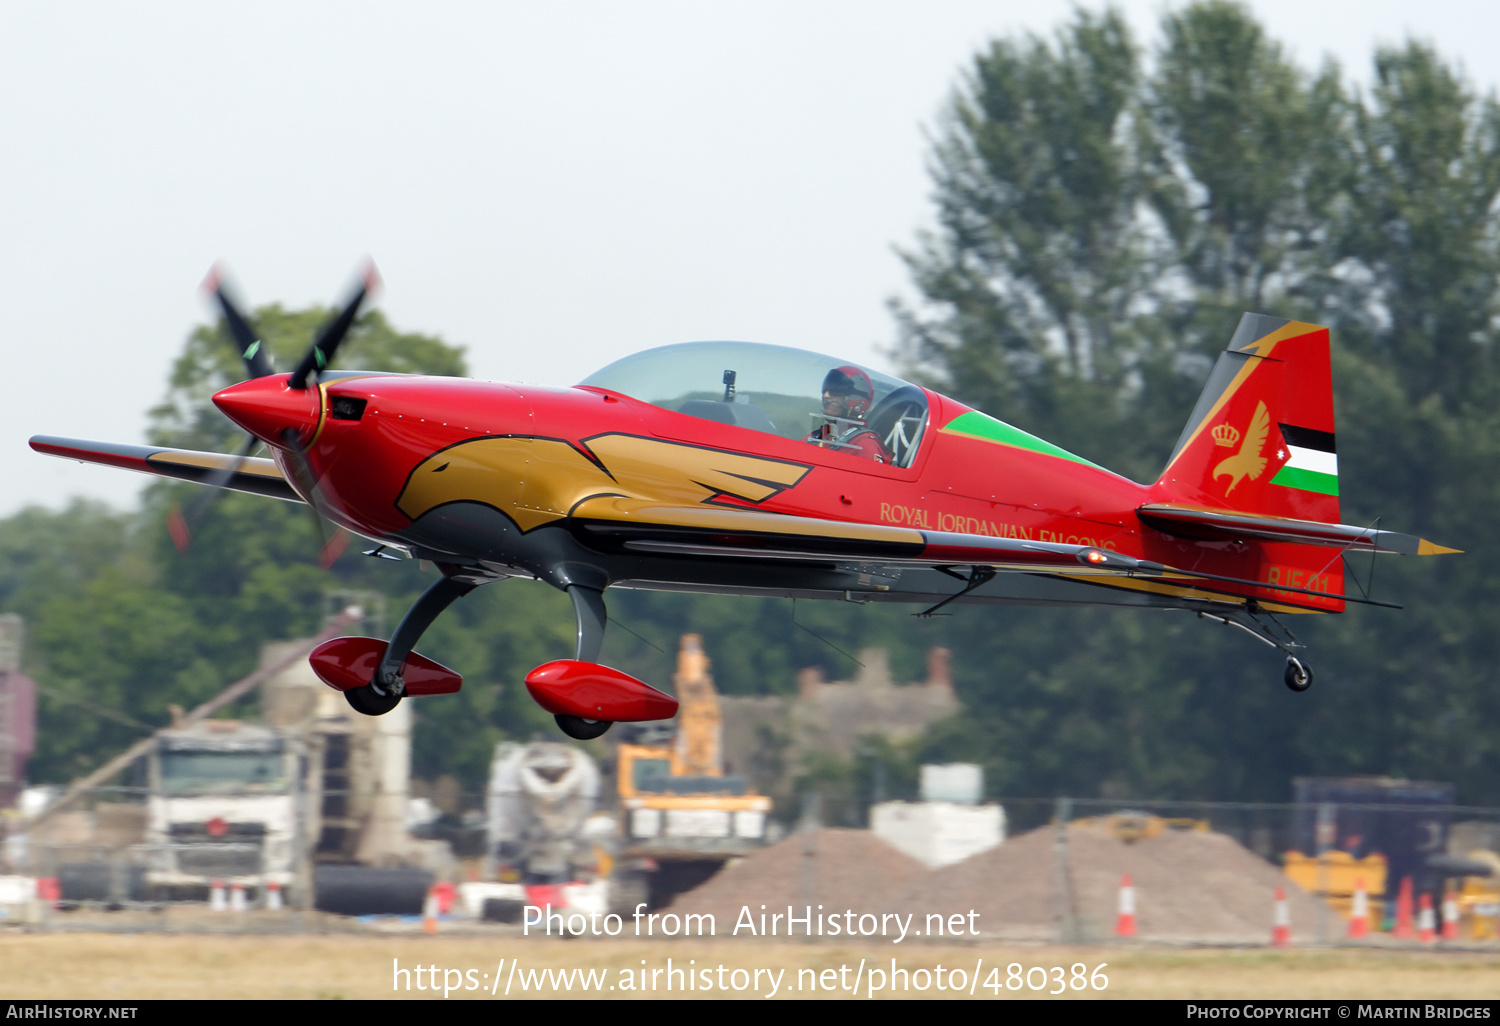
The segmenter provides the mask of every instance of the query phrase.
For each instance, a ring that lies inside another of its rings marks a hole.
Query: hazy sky
[[[374,258],[386,283],[381,305],[394,324],[465,345],[475,376],[565,384],[618,357],[651,346],[695,339],[745,339],[821,350],[882,367],[894,333],[885,301],[908,288],[896,251],[931,219],[925,160],[931,129],[962,68],[989,38],[1016,32],[1051,33],[1075,7],[1061,0],[860,0],[496,3],[169,3],[0,4],[0,335],[7,387],[0,415],[0,516],[32,503],[58,507],[77,494],[133,505],[143,477],[33,454],[24,443],[35,432],[137,443],[188,331],[209,316],[196,287],[213,262],[224,260],[249,304],[333,302],[364,255]],[[1373,46],[1419,36],[1458,60],[1485,91],[1500,81],[1500,9],[1465,1],[1259,0],[1251,8],[1305,67],[1333,53],[1351,77],[1365,79]],[[1152,40],[1164,3],[1121,3],[1141,39]]]

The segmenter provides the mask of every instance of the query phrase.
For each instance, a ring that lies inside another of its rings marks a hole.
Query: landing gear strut
[[[607,622],[607,612],[601,591],[573,584],[566,589],[573,603],[577,624],[577,635],[574,658],[579,661],[596,662],[601,651]],[[576,716],[557,714],[554,718],[558,726],[567,736],[579,740],[589,740],[602,736],[612,725],[612,721],[592,720]]]
[[[370,683],[364,686],[344,691],[345,698],[353,709],[365,715],[384,715],[396,707],[405,693],[405,686],[401,676],[402,667],[423,633],[448,606],[473,590],[477,585],[445,576],[430,587],[407,613],[393,635]]]
[[[1197,617],[1239,628],[1258,640],[1285,653],[1287,657],[1284,679],[1286,686],[1294,692],[1303,692],[1311,687],[1314,672],[1309,664],[1295,655],[1294,651],[1303,648],[1288,629],[1268,611],[1251,602],[1245,607],[1243,614],[1233,613],[1228,616],[1221,616],[1198,610]],[[1260,619],[1258,612],[1266,615],[1285,636],[1285,640],[1277,636],[1272,627]],[[1253,626],[1233,617],[1247,615]]]

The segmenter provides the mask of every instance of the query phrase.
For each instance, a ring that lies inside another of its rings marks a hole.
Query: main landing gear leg
[[[343,692],[346,699],[355,710],[366,715],[383,715],[398,705],[405,691],[401,675],[402,666],[423,633],[448,606],[474,589],[477,585],[445,576],[429,588],[407,613],[393,635],[370,684]]]
[[[570,585],[566,590],[573,603],[577,625],[575,660],[592,663],[597,661],[601,650],[607,623],[607,614],[602,591],[577,585]],[[560,729],[571,738],[582,740],[592,739],[603,735],[612,725],[612,721],[590,720],[575,716],[558,714],[554,717]]]

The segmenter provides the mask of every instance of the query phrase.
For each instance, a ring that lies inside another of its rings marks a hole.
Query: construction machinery
[[[674,682],[681,709],[675,739],[641,737],[646,743],[620,743],[616,755],[616,779],[629,854],[659,856],[690,852],[697,854],[735,854],[764,843],[771,800],[749,791],[742,777],[725,775],[722,760],[722,715],[699,635],[683,635]]]
[[[1069,825],[1092,827],[1103,829],[1116,839],[1128,844],[1161,836],[1169,831],[1192,831],[1209,832],[1211,828],[1207,820],[1188,818],[1167,818],[1144,812],[1127,810],[1104,816],[1073,820]]]
[[[262,724],[215,719],[160,732],[147,756],[147,844],[153,855],[145,880],[151,891],[179,896],[205,893],[215,882],[243,888],[252,899],[274,884],[294,903],[347,914],[420,912],[427,890],[452,856],[444,843],[413,839],[405,828],[410,771],[411,715],[399,709],[381,718],[359,717],[299,659],[261,684]],[[298,641],[264,646],[262,665],[276,664]]]
[[[1383,856],[1387,865],[1381,897],[1388,909],[1394,907],[1402,882],[1410,877],[1418,893],[1431,894],[1436,905],[1441,899],[1441,874],[1428,866],[1432,859],[1447,851],[1450,814],[1455,795],[1454,784],[1379,778],[1295,778],[1294,783],[1293,848],[1311,857],[1336,850],[1345,852],[1358,861],[1374,853]]]
[[[1456,896],[1460,914],[1467,927],[1468,936],[1475,940],[1493,940],[1500,936],[1500,855],[1490,850],[1476,850],[1468,853],[1464,861],[1468,864],[1461,867],[1460,890]]]
[[[507,922],[520,922],[525,905],[588,912],[605,911],[621,893],[610,878],[613,862],[607,849],[612,846],[616,826],[609,815],[597,812],[601,778],[596,763],[584,750],[560,742],[501,743],[497,746],[491,769],[486,802],[486,836],[494,883],[463,885],[465,899],[482,917]]]
[[[306,763],[306,751],[295,734],[234,721],[212,720],[160,733],[147,758],[146,843],[151,854],[144,879],[151,891],[166,895],[188,892],[206,893],[213,883],[259,890],[271,885],[290,891],[296,883],[300,850],[307,831],[307,803],[300,767]]]
[[[487,796],[487,847],[494,860],[495,876],[533,884],[565,882],[576,879],[586,865],[592,869],[600,860],[584,829],[597,807],[600,777],[594,761],[580,749],[558,742],[500,743],[495,752]]]
[[[680,709],[675,736],[667,735],[661,728],[645,727],[617,746],[615,774],[622,828],[622,855],[633,864],[655,868],[648,874],[650,901],[655,907],[713,875],[727,859],[765,845],[771,838],[771,799],[753,792],[742,778],[724,773],[722,712],[699,634],[682,635],[673,682]]]
[[[1376,851],[1359,859],[1344,850],[1330,849],[1317,856],[1308,856],[1296,851],[1287,852],[1283,857],[1283,874],[1309,894],[1321,895],[1330,907],[1346,921],[1354,914],[1356,893],[1366,894],[1366,909],[1375,922],[1382,922],[1385,906],[1384,895],[1387,889],[1388,866],[1386,857]]]

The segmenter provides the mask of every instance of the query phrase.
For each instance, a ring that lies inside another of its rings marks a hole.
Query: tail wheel
[[[356,688],[352,688],[343,692],[347,702],[355,711],[368,716],[377,716],[386,714],[396,707],[401,700],[400,694],[390,695],[379,693],[369,684]]]
[[[570,715],[559,714],[554,717],[560,729],[571,738],[579,740],[588,740],[600,737],[612,726],[613,721],[592,720]]]
[[[1288,657],[1284,677],[1285,685],[1294,692],[1304,692],[1311,686],[1313,679],[1313,673],[1312,668],[1294,657]]]

